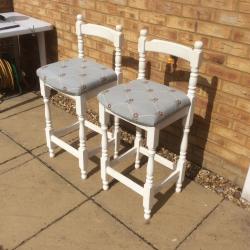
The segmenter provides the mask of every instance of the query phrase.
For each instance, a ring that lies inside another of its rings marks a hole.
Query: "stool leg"
[[[153,128],[148,131],[147,136],[148,157],[147,167],[146,180],[146,181],[144,185],[143,204],[144,208],[144,219],[149,220],[151,216],[151,211],[153,204],[153,194],[154,196],[153,189],[153,181],[154,161],[154,157],[156,152],[156,148],[158,144],[158,140],[159,136],[158,132],[159,131],[154,128]]]
[[[119,148],[120,144],[120,133],[119,122],[119,118],[115,116],[114,119],[114,136],[115,140],[114,155],[114,159],[118,157]]]
[[[109,186],[108,185],[108,181],[106,169],[109,164],[108,149],[108,144],[107,125],[107,120],[108,118],[103,105],[101,104],[99,104],[99,118],[101,126],[102,132],[102,142],[101,140],[102,147],[101,166],[101,177],[103,185],[103,190],[108,190]]]
[[[141,129],[137,127],[136,128],[136,135],[134,145],[136,148],[136,152],[135,167],[137,170],[140,166],[140,153],[139,149],[140,151],[141,139],[142,135],[141,134]]]
[[[87,172],[88,158],[88,154],[86,146],[86,142],[85,127],[84,123],[85,117],[85,100],[84,96],[77,96],[76,99],[76,112],[78,117],[79,125],[79,146],[78,150],[79,154],[79,166],[81,173],[81,177],[82,179],[86,179],[87,177]]]
[[[185,176],[185,167],[186,157],[188,142],[188,137],[190,130],[189,118],[184,118],[183,121],[183,135],[180,148],[180,153],[179,158],[177,164],[177,169],[180,171],[176,186],[176,192],[181,192],[182,184],[183,181]]]
[[[54,145],[53,144],[51,141],[51,137],[53,129],[52,127],[51,114],[49,102],[49,100],[51,89],[45,85],[43,81],[41,79],[40,81],[40,86],[41,94],[43,97],[44,102],[45,106],[45,117],[46,125],[45,130],[47,146],[49,151],[49,155],[52,159],[55,156],[53,148]]]

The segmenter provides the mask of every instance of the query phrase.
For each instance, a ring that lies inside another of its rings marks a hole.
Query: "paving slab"
[[[9,138],[7,136],[0,132],[0,164],[9,160],[13,158],[23,154],[26,152],[23,148],[19,146]]]
[[[25,153],[23,154],[5,162],[0,164],[0,175],[2,175],[6,173],[15,169],[16,168],[21,167],[27,162],[33,159],[33,157],[32,155],[28,153]]]
[[[122,184],[118,183],[110,187],[110,190],[100,193],[93,198],[114,215],[135,231],[154,245],[157,249],[174,249],[200,222],[221,200],[219,196],[207,190],[193,182],[189,182],[180,194],[174,193],[174,189],[170,189],[169,192],[161,191],[163,192],[156,195],[156,200],[158,200],[153,209],[153,215],[149,224],[145,224],[143,216],[142,198],[136,193],[126,187]],[[137,170],[130,172],[129,176],[138,182],[139,184],[143,184],[145,177],[145,166]],[[156,163],[155,172],[155,181],[157,182],[170,171]]]
[[[86,197],[72,187],[56,174],[40,163],[38,160],[35,159],[28,162],[21,167],[6,173],[0,176],[0,195],[1,199],[0,220],[0,244],[3,249],[11,249],[33,235],[53,221],[61,216],[85,200],[86,200]]]
[[[250,249],[250,212],[239,207],[232,203],[228,201],[223,201],[213,213],[200,225],[198,229],[193,232],[190,236],[178,249],[183,250],[199,250],[226,250],[233,250],[237,249],[242,250],[246,250]]]
[[[45,143],[45,131],[44,133],[45,126],[44,109],[43,105],[27,111],[8,118],[9,119],[3,119],[0,124],[0,128],[13,138],[19,143],[26,147],[28,149],[32,149],[36,147],[40,146]],[[68,125],[75,122],[76,118],[73,116],[58,108],[51,104],[52,115],[53,119],[52,121],[55,128],[60,128]]]
[[[22,112],[26,111],[38,106],[42,105],[43,102],[41,97],[31,92],[29,92],[3,101],[0,106],[0,120],[19,113]]]
[[[41,250],[67,250],[72,249],[76,250],[101,249],[103,250],[132,249],[142,250],[153,249],[118,222],[113,218],[92,202],[88,201],[56,223],[45,230],[35,237],[18,248],[20,250],[28,250],[32,249]]]

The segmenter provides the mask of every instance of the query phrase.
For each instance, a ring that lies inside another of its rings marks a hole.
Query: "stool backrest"
[[[193,117],[195,96],[195,92],[198,78],[198,73],[202,58],[202,49],[203,43],[200,41],[196,41],[194,44],[194,49],[177,43],[162,40],[154,39],[150,41],[146,41],[147,31],[148,30],[144,29],[140,31],[140,35],[138,43],[139,61],[138,79],[144,79],[145,75],[146,65],[145,52],[153,52],[162,53],[170,55],[181,58],[190,62],[190,67],[191,69],[189,81],[188,91],[187,95],[191,101],[190,118],[192,121]]]
[[[113,43],[115,50],[115,71],[117,75],[118,81],[118,83],[121,82],[122,76],[121,67],[122,55],[121,53],[123,37],[122,31],[122,27],[121,25],[117,25],[115,30],[101,25],[92,24],[88,23],[84,23],[82,15],[77,15],[76,28],[76,32],[78,40],[78,57],[83,59],[84,55],[84,48],[83,35],[88,35],[106,39],[107,40]]]

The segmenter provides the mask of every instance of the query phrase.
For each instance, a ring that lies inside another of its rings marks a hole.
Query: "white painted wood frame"
[[[123,36],[122,31],[122,25],[117,25],[115,30],[100,25],[92,24],[84,24],[82,15],[77,15],[76,28],[76,32],[78,44],[78,58],[84,58],[84,44],[83,35],[90,35],[106,39],[113,43],[115,52],[115,71],[117,75],[117,80],[103,85],[79,96],[73,96],[60,92],[76,101],[76,112],[78,117],[78,121],[70,126],[55,131],[52,126],[51,115],[49,104],[50,90],[53,88],[47,84],[41,79],[40,80],[41,95],[43,96],[45,107],[45,111],[46,129],[45,127],[47,145],[50,157],[54,157],[54,147],[55,145],[59,146],[79,159],[79,166],[81,173],[81,179],[87,179],[87,173],[88,157],[97,153],[100,147],[93,150],[93,152],[88,152],[86,145],[86,127],[100,134],[102,133],[100,127],[86,120],[86,103],[88,99],[96,96],[99,92],[122,82],[122,76],[121,63],[122,57],[121,53]],[[108,132],[108,144],[114,144],[114,156],[117,157],[118,155],[120,141],[119,118],[115,117],[114,129],[113,134]],[[77,129],[79,128],[79,148],[77,149],[73,147],[59,138]]]
[[[176,192],[180,192],[185,173],[185,169],[186,155],[188,143],[188,135],[193,121],[195,98],[195,93],[198,77],[198,70],[201,63],[202,47],[202,42],[198,41],[194,43],[194,49],[176,43],[160,40],[155,40],[147,41],[146,37],[147,33],[147,30],[141,30],[138,43],[139,59],[138,79],[145,79],[146,57],[146,51],[159,52],[182,58],[189,61],[191,70],[187,95],[190,100],[191,105],[182,109],[171,116],[162,121],[154,127],[150,127],[141,125],[123,118],[112,112],[99,103],[99,109],[100,121],[102,129],[102,146],[101,169],[101,175],[103,183],[103,189],[108,190],[108,180],[107,176],[109,175],[118,180],[139,194],[143,197],[144,217],[147,221],[151,216],[151,211],[153,204],[153,196],[164,187],[170,187],[176,182]],[[136,127],[136,135],[134,145],[135,146],[116,159],[111,161],[109,158],[107,148],[108,143],[107,126],[107,115],[110,114],[116,116],[128,122]],[[176,166],[170,161],[157,154],[156,151],[158,144],[160,130],[180,119],[182,119],[183,129],[183,134],[180,147],[180,155]],[[145,183],[143,187],[118,172],[111,167],[124,160],[132,153],[135,157],[135,168],[139,168],[140,164],[140,153],[148,157]],[[153,182],[154,166],[154,160],[160,163],[164,166],[172,170],[171,174],[164,180],[160,183],[156,184]],[[145,131],[147,135],[147,148],[141,146],[141,130]]]

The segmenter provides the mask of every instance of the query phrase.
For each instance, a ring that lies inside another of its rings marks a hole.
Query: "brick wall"
[[[15,0],[14,6],[15,10],[46,20],[55,25],[57,33],[58,53],[59,58],[72,57],[77,55],[76,39],[74,33],[75,16],[79,13],[83,14],[88,22],[97,23],[112,27],[118,24],[124,25],[125,40],[123,64],[125,81],[136,77],[138,59],[137,48],[138,31],[143,27],[148,28],[151,37],[166,39],[191,46],[195,40],[201,39],[204,43],[204,59],[199,80],[197,92],[197,102],[194,123],[190,137],[189,158],[195,164],[206,167],[226,176],[241,184],[250,160],[250,35],[250,0],[191,0],[187,1],[181,0],[109,0],[105,1],[99,0],[35,0],[31,1],[23,0]],[[181,60],[177,60],[177,70],[173,73],[172,66],[167,64],[167,57],[156,54],[149,54],[148,76],[152,79],[186,90],[187,64]],[[99,40],[88,40],[86,44],[86,55],[97,59],[111,65],[113,51],[110,45]],[[168,127],[162,134],[160,142],[176,152],[180,136],[180,126],[178,122],[175,126]]]

